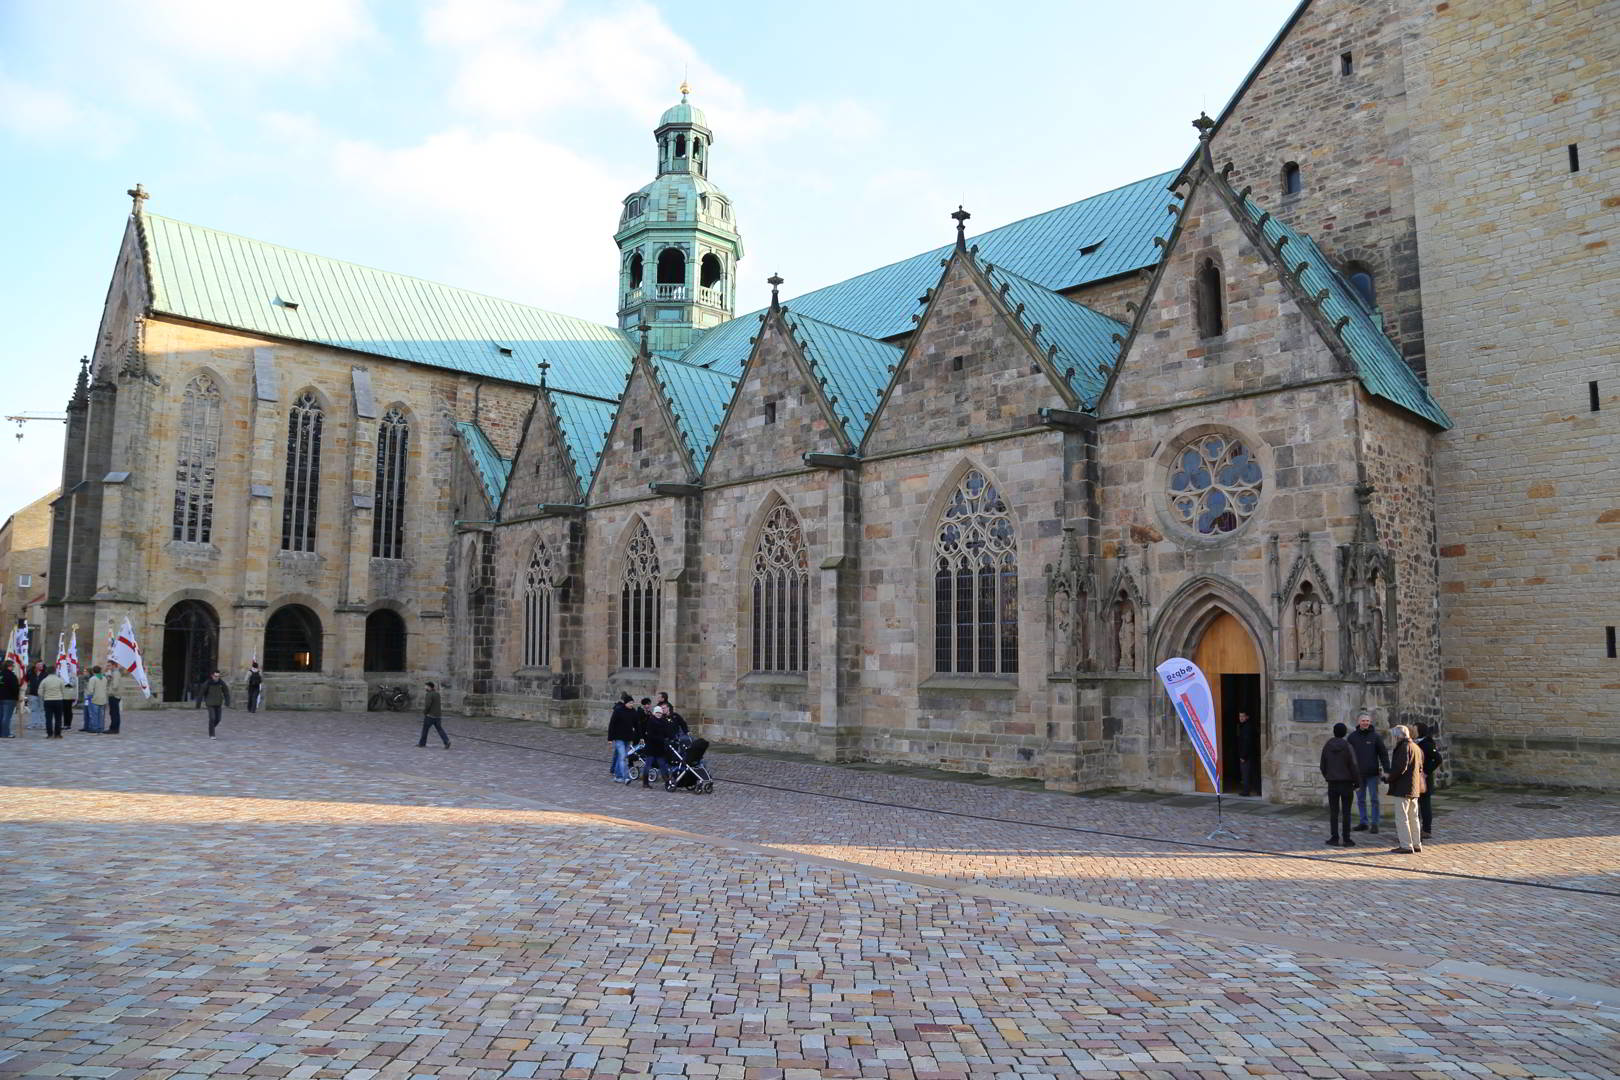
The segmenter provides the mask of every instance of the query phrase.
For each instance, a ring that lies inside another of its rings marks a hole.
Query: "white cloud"
[[[480,268],[480,290],[598,321],[613,319],[616,257],[609,241],[622,196],[639,185],[636,179],[567,148],[522,132],[482,132],[459,129],[437,133],[411,147],[389,148],[362,141],[341,141],[332,148],[332,162],[339,176],[371,202],[397,207],[401,217],[421,219],[452,238],[454,262]]]
[[[209,62],[264,71],[294,69],[309,72],[333,62],[374,33],[362,0],[279,0],[274,4],[221,3],[217,0],[148,0],[136,9],[135,25],[141,37],[157,48]]]
[[[0,128],[32,141],[70,140],[100,156],[108,155],[127,139],[110,117],[98,109],[86,106],[65,93],[31,84],[0,73]]]

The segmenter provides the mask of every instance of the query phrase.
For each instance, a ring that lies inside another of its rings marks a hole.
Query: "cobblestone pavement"
[[[450,720],[454,749],[418,749],[409,717],[230,713],[216,741],[192,712],[132,715],[122,736],[0,742],[0,1076],[568,1077],[677,1076],[778,1080],[836,1077],[1602,1077],[1620,1075],[1620,1014],[1611,995],[1620,897],[1620,808],[1601,798],[1508,793],[1446,808],[1421,867],[1465,876],[1415,874],[1383,849],[1321,850],[1318,821],[1284,814],[1234,815],[1246,852],[1177,847],[1166,838],[1203,838],[1207,809],[1068,796],[716,752],[720,792],[704,798],[609,784],[601,737],[512,723]],[[1187,926],[1188,912],[1208,918],[1208,933]],[[1564,1001],[1568,978],[1593,984]]]

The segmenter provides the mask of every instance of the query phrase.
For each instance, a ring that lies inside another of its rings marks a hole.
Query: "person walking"
[[[1399,845],[1391,853],[1410,854],[1421,852],[1422,846],[1417,800],[1423,794],[1425,781],[1423,754],[1405,726],[1397,725],[1391,729],[1395,744],[1390,755],[1391,762],[1388,775],[1388,793],[1395,801]]]
[[[1346,739],[1347,729],[1343,722],[1334,724],[1332,737],[1324,744],[1320,759],[1320,771],[1327,784],[1331,836],[1326,842],[1329,846],[1356,846],[1350,835],[1350,810],[1353,792],[1360,786],[1360,775],[1355,753]]]
[[[632,696],[626,691],[615,704],[610,715],[607,737],[611,741],[613,756],[610,771],[612,779],[616,782],[626,784],[631,782],[628,769],[628,755],[637,738],[639,726],[636,711],[632,706]]]
[[[1239,711],[1237,718],[1237,747],[1239,758],[1240,789],[1241,796],[1260,795],[1259,769],[1260,759],[1260,736],[1258,723],[1245,711]]]
[[[48,729],[46,712],[39,691],[40,684],[47,672],[42,661],[34,661],[23,680],[24,690],[29,712],[28,727],[32,729]]]
[[[246,681],[246,704],[248,713],[256,713],[262,690],[263,678],[257,660],[250,663]]]
[[[64,728],[63,717],[71,707],[72,690],[54,669],[44,671],[38,685],[38,691],[45,714],[47,738],[57,739],[62,738]]]
[[[0,667],[0,738],[15,738],[13,731],[13,722],[21,692],[22,684],[11,662],[6,660]]]
[[[1356,728],[1346,737],[1355,754],[1360,780],[1356,793],[1359,822],[1353,831],[1369,831],[1375,834],[1379,833],[1380,815],[1378,783],[1388,772],[1390,763],[1389,753],[1374,725],[1371,712],[1363,711],[1357,715]]]
[[[1424,789],[1418,800],[1418,809],[1421,828],[1421,839],[1428,839],[1432,832],[1432,810],[1431,799],[1434,787],[1434,777],[1442,761],[1442,756],[1438,748],[1433,729],[1429,724],[1419,722],[1417,726],[1418,737],[1417,744],[1423,756]]]
[[[445,749],[450,749],[450,742],[442,724],[440,693],[434,680],[425,683],[424,712],[418,746],[424,748],[430,730],[436,730],[443,743]]]
[[[107,681],[99,664],[91,668],[91,676],[85,681],[84,692],[85,710],[83,732],[89,734],[102,734],[104,730],[104,720],[108,699]]]
[[[116,664],[109,663],[105,673],[107,681],[107,714],[109,722],[105,733],[112,735],[121,735],[121,716],[122,672]]]
[[[222,718],[222,709],[230,704],[230,694],[228,685],[221,677],[221,673],[215,669],[206,681],[201,684],[199,698],[208,711],[208,736],[212,738],[216,737],[216,730]]]

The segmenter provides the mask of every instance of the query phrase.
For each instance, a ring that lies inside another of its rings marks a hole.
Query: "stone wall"
[[[282,342],[163,317],[143,319],[138,353],[127,367],[101,366],[119,401],[96,477],[105,501],[102,527],[59,614],[60,622],[98,628],[129,615],[138,631],[155,689],[162,684],[163,624],[170,607],[183,598],[205,601],[220,619],[218,661],[226,672],[239,673],[262,650],[264,621],[284,603],[300,603],[318,615],[323,633],[322,671],[307,675],[266,673],[279,707],[362,705],[370,678],[362,669],[366,615],[382,606],[397,610],[405,621],[410,672],[442,675],[448,666],[444,617],[449,598],[444,572],[454,511],[451,478],[459,452],[451,423],[475,415],[500,427],[499,417],[527,410],[533,392],[317,345]],[[209,544],[171,540],[176,448],[184,389],[200,373],[221,388],[223,428],[215,484],[213,534]],[[314,391],[324,410],[316,550],[311,553],[281,551],[288,407],[305,390]],[[384,560],[371,558],[376,419],[397,405],[410,421],[404,558]],[[100,482],[108,471],[128,473],[123,481]],[[88,414],[93,428],[98,398],[91,394]]]
[[[8,642],[19,617],[35,621],[39,612],[31,609],[30,602],[46,592],[49,561],[49,544],[52,503],[59,493],[53,491],[14,513],[0,528],[0,631]],[[29,580],[25,587],[18,582],[23,576]],[[39,633],[42,628],[36,625],[32,632]]]
[[[1304,10],[1213,137],[1215,163],[1234,162],[1233,187],[1252,186],[1256,199],[1295,227],[1310,234],[1341,269],[1360,262],[1372,273],[1386,329],[1411,365],[1421,373],[1425,365],[1425,338],[1409,157],[1410,104],[1407,99],[1404,41],[1415,5],[1411,0],[1313,0]],[[1296,195],[1283,194],[1283,168],[1288,161],[1300,165],[1302,186]],[[1350,53],[1351,72],[1343,73],[1343,54]]]
[[[1412,142],[1431,383],[1457,425],[1436,444],[1436,497],[1442,589],[1443,701],[1459,768],[1483,778],[1615,786],[1614,755],[1597,749],[1620,741],[1620,660],[1607,655],[1605,627],[1620,625],[1620,488],[1613,467],[1620,448],[1620,344],[1613,330],[1620,294],[1614,247],[1620,212],[1613,175],[1620,135],[1620,45],[1610,4],[1559,0],[1534,6],[1532,18],[1519,3],[1491,2],[1427,6],[1406,60],[1411,80]],[[1577,145],[1581,169],[1571,172],[1569,145]],[[1599,411],[1592,411],[1591,383],[1596,381]]]

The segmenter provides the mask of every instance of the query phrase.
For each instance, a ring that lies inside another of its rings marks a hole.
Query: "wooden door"
[[[1199,642],[1193,660],[1204,673],[1211,687],[1216,712],[1217,760],[1221,759],[1222,752],[1219,744],[1226,726],[1223,714],[1222,675],[1260,673],[1259,659],[1251,638],[1240,622],[1232,614],[1223,612],[1209,624]],[[1194,760],[1196,791],[1213,793],[1215,789],[1206,777],[1202,767]]]

